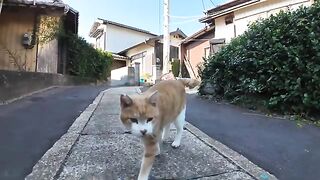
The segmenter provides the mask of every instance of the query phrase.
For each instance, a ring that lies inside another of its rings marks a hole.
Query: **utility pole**
[[[164,24],[163,44],[163,70],[162,74],[168,73],[171,68],[169,67],[170,55],[170,40],[169,23],[169,0],[164,0]]]

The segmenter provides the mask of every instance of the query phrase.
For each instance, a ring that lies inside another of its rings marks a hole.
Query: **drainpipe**
[[[1,13],[1,12],[3,4],[3,0],[0,0],[0,15]]]
[[[35,66],[35,72],[37,72],[38,66],[38,56],[39,42],[38,42],[39,40],[37,34],[39,32],[40,20],[40,16],[38,12],[37,12],[35,16],[34,23],[33,35],[32,38],[33,36],[32,42],[33,46],[36,46],[36,57],[35,61],[36,59]]]

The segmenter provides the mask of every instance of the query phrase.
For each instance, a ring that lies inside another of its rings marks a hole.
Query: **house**
[[[249,24],[255,21],[260,18],[266,18],[273,14],[273,15],[281,11],[293,10],[297,9],[301,5],[305,6],[309,6],[314,3],[314,0],[234,0],[211,9],[205,12],[205,17],[201,18],[200,22],[209,24],[215,26],[215,37],[213,38],[226,40],[221,42],[229,43],[232,38],[242,34],[247,30]]]
[[[198,67],[200,67],[203,62],[203,57],[207,58],[212,52],[209,41],[214,38],[214,26],[206,26],[206,27],[202,29],[190,36],[186,38],[181,42],[180,47],[181,61],[182,59],[181,65],[185,66],[188,72],[188,75],[192,78],[199,78],[198,71]]]
[[[309,6],[313,4],[315,0],[232,0],[206,11],[204,17],[200,19],[200,22],[208,24],[208,28],[205,28],[187,38],[181,43],[181,55],[183,58],[189,74],[193,77],[198,77],[197,66],[202,64],[203,60],[202,57],[207,57],[209,53],[213,54],[219,51],[222,46],[230,42],[232,38],[236,37],[244,33],[248,28],[249,24],[261,18],[266,18],[273,14],[273,15],[281,11],[294,10],[301,6]]]
[[[106,51],[114,53],[118,53],[123,50],[134,45],[143,41],[146,39],[155,37],[158,36],[148,31],[144,30],[134,27],[115,22],[98,18],[94,23],[91,28],[89,35],[90,37],[95,38],[95,47]]]
[[[104,50],[112,53],[114,61],[113,62],[112,69],[116,69],[127,66],[129,62],[128,58],[124,56],[120,56],[118,53],[122,51],[139,43],[143,42],[147,39],[156,37],[158,36],[148,31],[144,30],[134,27],[104,19],[98,18],[93,24],[89,33],[89,37],[96,39],[94,43],[95,48]]]
[[[94,47],[112,53],[113,57],[113,62],[111,74],[111,84],[115,85],[132,84],[127,81],[132,81],[131,76],[135,72],[135,77],[139,77],[134,81],[146,80],[154,82],[158,78],[161,76],[163,53],[163,35],[157,35],[145,30],[115,22],[98,18],[93,24],[89,33],[90,38],[95,38]],[[180,29],[178,29],[170,33],[171,39],[171,50],[170,59],[179,59],[179,45],[186,36]]]
[[[130,58],[131,64],[139,63],[139,69],[140,79],[147,82],[153,82],[160,77],[163,67],[163,35],[158,35],[160,36],[153,37],[140,42],[133,46],[122,50],[119,54]],[[170,60],[180,59],[179,52],[179,46],[182,40],[188,37],[178,28],[177,30],[170,33]]]
[[[0,69],[4,70],[36,72],[53,73],[66,73],[67,56],[66,52],[67,46],[64,42],[59,41],[54,35],[54,29],[44,29],[48,20],[49,20],[58,27],[59,22],[63,23],[65,30],[75,34],[78,32],[78,12],[59,0],[49,0],[45,1],[29,0],[8,0],[3,2],[0,17]]]

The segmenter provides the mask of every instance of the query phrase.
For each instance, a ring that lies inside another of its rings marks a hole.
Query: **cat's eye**
[[[149,118],[148,117],[147,122],[151,122],[153,119],[154,118]]]
[[[130,118],[130,121],[133,123],[137,123],[138,125],[138,120],[135,118]]]

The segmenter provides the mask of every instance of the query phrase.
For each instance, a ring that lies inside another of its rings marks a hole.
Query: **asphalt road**
[[[281,180],[316,180],[320,179],[320,128],[312,126],[308,126],[298,127],[295,123],[288,120],[266,117],[261,114],[255,114],[249,111],[230,105],[215,103],[211,101],[202,99],[195,95],[189,95],[188,100],[186,120],[213,138],[223,143],[229,147],[243,155],[256,164],[273,174]]]
[[[56,88],[37,94],[31,96],[7,105],[0,106],[0,180],[17,180],[24,179],[24,177],[32,171],[32,168],[43,155],[68,129],[84,109],[93,101],[100,91],[106,89],[108,86],[78,86],[74,87],[62,87]]]

